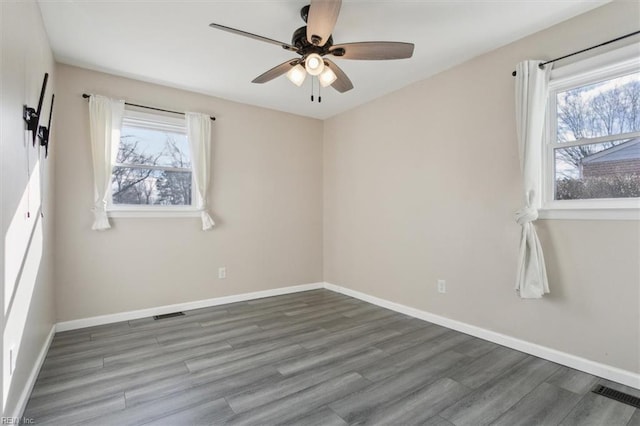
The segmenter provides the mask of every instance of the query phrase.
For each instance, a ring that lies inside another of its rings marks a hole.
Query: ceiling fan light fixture
[[[306,76],[306,72],[304,67],[298,64],[293,67],[288,71],[286,75],[289,80],[294,84],[299,87],[302,85],[305,80]]]
[[[319,81],[322,87],[327,87],[334,83],[336,81],[337,77],[335,73],[329,67],[325,65],[323,70],[319,76]]]
[[[316,53],[312,53],[306,57],[305,64],[305,68],[308,73],[313,76],[317,76],[322,72],[324,68],[324,62],[320,55]]]
[[[341,8],[342,0],[311,0],[308,5],[301,8],[301,16],[306,25],[294,31],[290,44],[220,24],[211,23],[209,27],[278,46],[300,56],[284,62],[268,70],[252,80],[252,83],[262,84],[286,74],[289,80],[300,87],[306,79],[307,74],[318,78],[320,87],[330,86],[338,92],[344,93],[354,88],[353,84],[343,70],[328,58],[324,59],[328,55],[343,59],[356,60],[380,60],[403,59],[412,58],[415,44],[403,42],[383,41],[371,41],[334,44],[332,35]],[[312,84],[312,101],[314,96]]]

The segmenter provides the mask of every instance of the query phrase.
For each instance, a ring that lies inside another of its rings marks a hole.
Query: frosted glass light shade
[[[300,87],[303,83],[306,77],[306,73],[305,68],[298,64],[289,70],[286,75],[289,80],[297,86]]]
[[[305,62],[305,66],[306,70],[310,75],[315,76],[319,75],[323,71],[324,67],[324,62],[319,54],[314,53],[307,56]]]
[[[319,76],[319,81],[322,87],[326,87],[331,85],[337,78],[336,74],[332,71],[329,67],[325,66],[323,71],[322,72]]]

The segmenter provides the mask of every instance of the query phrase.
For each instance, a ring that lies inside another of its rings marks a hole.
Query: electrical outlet
[[[437,289],[439,293],[446,293],[446,281],[444,280],[439,279],[438,281],[437,279]]]
[[[226,267],[219,267],[218,270],[218,278],[221,279],[225,279],[226,277]]]

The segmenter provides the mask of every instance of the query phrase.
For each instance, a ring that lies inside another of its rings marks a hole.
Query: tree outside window
[[[555,200],[640,197],[640,138],[636,135],[628,135],[640,131],[640,71],[614,78],[573,88],[555,93],[556,114],[556,147],[554,147],[555,177]]]
[[[112,205],[119,205],[191,206],[193,201],[191,158],[185,131],[170,130],[162,126],[155,128],[146,121],[143,125],[133,120],[125,119],[121,132],[120,142],[112,175]]]

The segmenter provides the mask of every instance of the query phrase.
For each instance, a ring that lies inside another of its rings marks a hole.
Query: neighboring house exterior
[[[619,175],[640,175],[640,138],[635,138],[618,145],[581,159],[580,174],[582,178],[593,177],[599,177]]]

